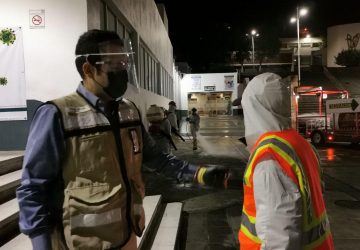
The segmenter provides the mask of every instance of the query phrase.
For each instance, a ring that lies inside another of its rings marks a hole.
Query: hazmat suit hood
[[[289,81],[282,79],[278,75],[271,73],[263,73],[253,78],[248,84],[242,96],[241,104],[243,108],[245,129],[245,134],[248,150],[251,151],[257,140],[263,133],[270,131],[281,131],[290,128],[291,124],[291,112],[290,89],[290,85]]]

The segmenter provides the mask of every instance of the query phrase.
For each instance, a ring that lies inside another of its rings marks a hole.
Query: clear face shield
[[[139,92],[139,83],[138,83],[136,67],[135,62],[135,53],[133,52],[132,43],[130,39],[125,39],[124,41],[124,45],[125,51],[128,51],[128,56],[130,64],[128,64],[128,77],[130,85],[130,87],[131,85],[138,94]]]
[[[79,55],[76,57],[84,56],[86,57],[86,61],[92,65],[95,66],[98,71],[104,74],[104,79],[100,84],[108,95],[115,99],[117,99],[123,96],[129,85],[137,92],[139,88],[137,79],[136,70],[134,59],[134,53],[132,49],[130,41],[123,43],[123,40],[114,40],[99,44],[99,53],[93,54]]]

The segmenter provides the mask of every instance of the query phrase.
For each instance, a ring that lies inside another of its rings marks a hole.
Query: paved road
[[[147,194],[163,193],[166,201],[184,201],[184,217],[182,229],[180,249],[196,250],[209,249],[238,249],[237,234],[240,222],[242,199],[242,187],[234,187],[226,191],[198,187],[190,184],[180,185],[164,178],[149,174],[147,178]],[[325,147],[318,148],[323,167],[326,185],[325,199],[337,250],[360,249],[360,211],[359,207],[360,193],[360,146],[355,147],[345,144],[335,144]],[[199,150],[193,151],[187,131],[189,126],[184,121],[181,127],[181,132],[187,139],[185,143],[180,141],[176,142],[179,149],[173,153],[181,158],[197,164],[218,164],[228,166],[237,177],[241,179],[248,155],[244,145],[239,142],[238,138],[244,135],[243,121],[238,117],[220,116],[216,117],[201,117],[201,127],[199,139]]]

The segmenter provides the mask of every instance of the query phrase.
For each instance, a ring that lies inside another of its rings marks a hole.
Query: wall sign
[[[204,86],[204,91],[216,91],[216,86]]]
[[[201,76],[192,76],[191,79],[192,83],[191,81],[191,90],[193,90],[197,91],[201,90]]]
[[[226,90],[230,90],[233,89],[234,85],[234,75],[227,75],[229,76],[224,76],[224,82],[225,88]]]
[[[45,28],[45,10],[43,9],[41,10],[29,10],[29,24],[30,28]]]
[[[350,99],[345,99],[327,100],[326,103],[328,113],[345,113],[360,112],[360,98],[354,98]]]

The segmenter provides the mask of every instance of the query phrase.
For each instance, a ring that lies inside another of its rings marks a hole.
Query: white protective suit
[[[261,249],[271,250],[274,249],[278,250],[282,249],[295,250],[302,249],[301,243],[302,239],[302,207],[300,191],[290,178],[283,172],[279,164],[271,159],[260,161],[255,169],[253,177],[254,189],[254,196],[256,207],[256,229],[258,236],[262,241]],[[247,86],[242,96],[241,104],[244,112],[245,133],[248,149],[251,150],[259,137],[265,132],[274,131],[281,131],[290,128],[290,96],[289,83],[281,79],[278,75],[271,73],[263,73],[253,78]]]
[[[196,113],[192,113],[189,117],[190,128],[191,134],[194,139],[197,139],[197,135],[195,134],[199,131],[200,125],[200,116]]]

